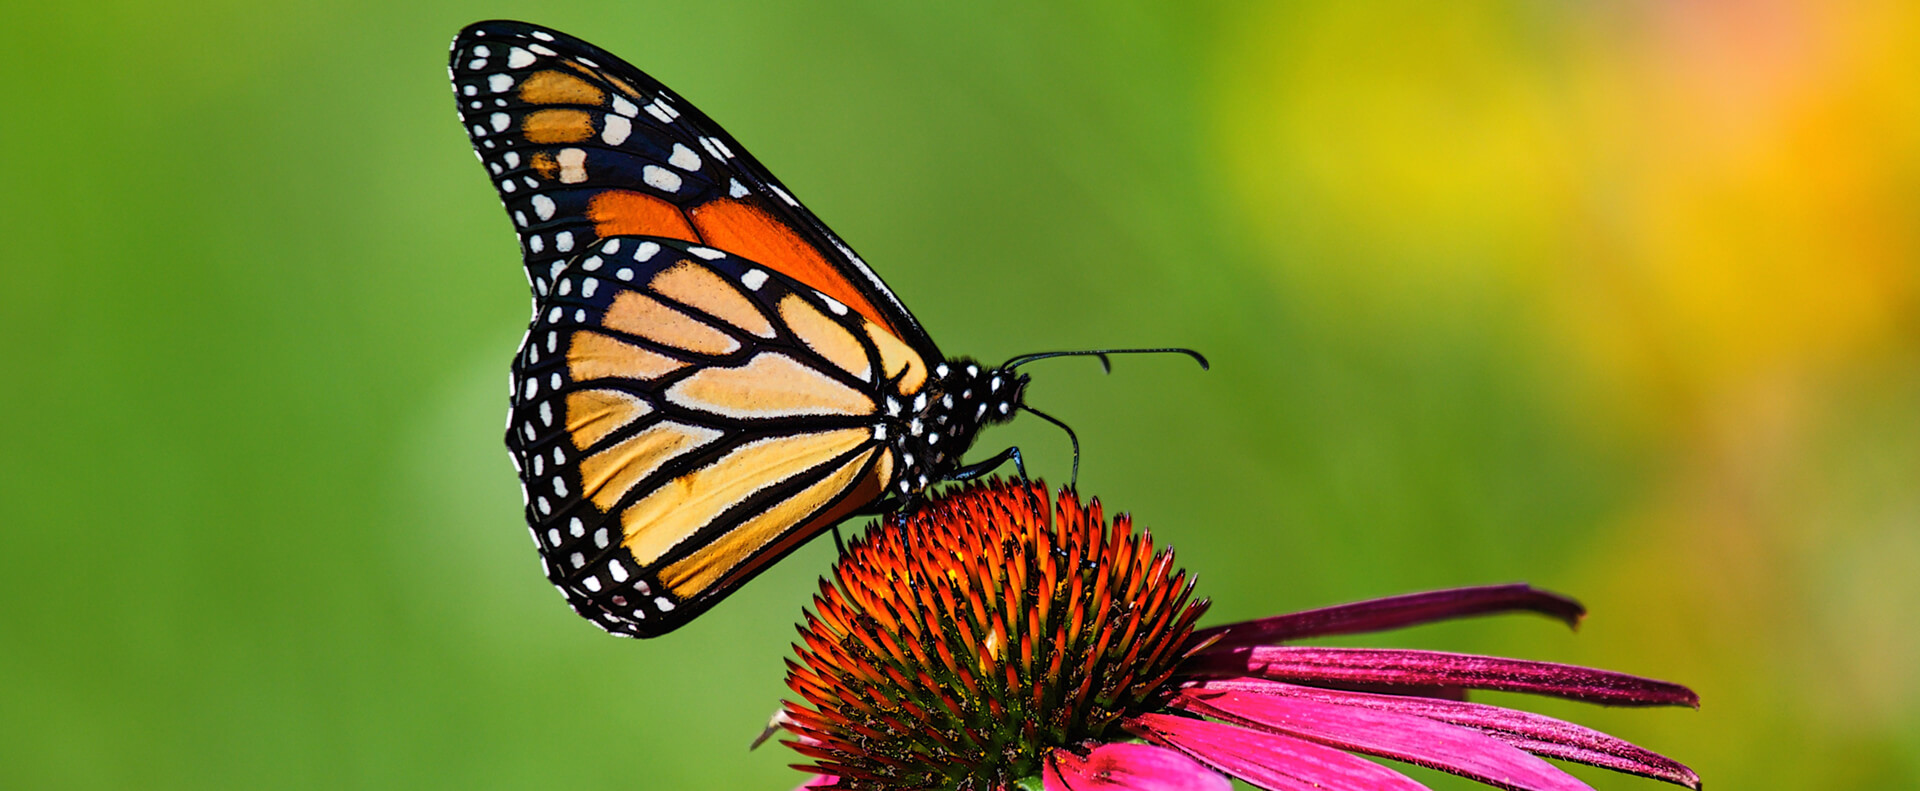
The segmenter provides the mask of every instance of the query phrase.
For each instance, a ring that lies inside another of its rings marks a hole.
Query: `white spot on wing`
[[[702,163],[698,155],[682,144],[676,142],[673,147],[673,151],[668,160],[669,164],[689,172],[698,170]]]
[[[664,168],[654,165],[646,165],[642,172],[643,180],[649,185],[666,192],[677,192],[681,186],[682,180],[680,176]]]
[[[604,116],[602,138],[608,145],[619,145],[625,142],[630,135],[632,130],[631,122],[627,118],[616,115]]]
[[[687,252],[706,260],[715,260],[725,256],[726,254],[718,250],[702,246],[690,246]]]
[[[799,203],[792,196],[779,186],[774,184],[768,184],[769,188],[786,203],[793,206],[799,206]]]
[[[491,126],[494,132],[502,132],[506,130],[511,123],[511,118],[507,113],[501,112],[495,112],[490,115],[489,120]]]
[[[514,85],[514,80],[511,75],[502,73],[488,76],[488,87],[494,93],[504,93]]]
[[[746,196],[749,191],[741,182],[736,179],[730,179],[729,195],[733,198],[740,198]]]
[[[769,277],[767,273],[758,269],[750,269],[742,275],[741,280],[749,289],[757,291],[765,284]]]
[[[612,96],[612,106],[615,112],[623,116],[630,118],[637,116],[639,112],[639,108],[627,99],[618,95]]]
[[[565,148],[556,153],[555,159],[560,168],[558,177],[560,182],[567,184],[574,184],[581,183],[587,180],[587,175],[585,169],[586,153],[583,149],[575,148]]]
[[[531,199],[531,204],[539,218],[544,221],[552,218],[555,212],[555,205],[553,200],[549,197],[545,195],[536,195]]]
[[[524,68],[534,63],[536,59],[533,54],[524,49],[518,47],[514,47],[510,49],[508,61],[508,67],[517,69]]]
[[[571,231],[564,231],[555,235],[554,241],[556,251],[561,252],[571,252],[574,241]]]
[[[650,261],[652,257],[658,253],[661,248],[658,244],[650,241],[646,241],[637,246],[633,254],[634,260],[641,262]]]
[[[648,113],[663,123],[672,123],[674,116],[657,100],[646,105],[645,108]]]

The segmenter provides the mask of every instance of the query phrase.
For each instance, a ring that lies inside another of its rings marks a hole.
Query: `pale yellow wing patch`
[[[604,92],[577,76],[554,70],[545,70],[531,75],[520,84],[519,93],[522,100],[532,104],[568,104],[599,105],[605,100]]]
[[[741,568],[749,557],[785,535],[816,510],[848,489],[876,451],[870,450],[841,465],[827,477],[778,501],[767,510],[741,523],[726,533],[663,569],[657,579],[676,595],[686,599],[711,586],[725,575]],[[835,521],[863,503],[851,499],[821,517],[830,517]]]
[[[789,294],[780,301],[778,307],[782,317],[794,334],[816,353],[861,380],[871,381],[871,368],[865,347],[845,328],[817,310],[797,295]]]
[[[865,427],[773,437],[747,443],[706,466],[665,483],[621,512],[625,545],[638,563],[646,567],[655,564],[665,553],[713,522],[719,515],[753,493],[825,463],[871,439],[871,431]]]
[[[595,136],[591,116],[585,111],[569,109],[548,109],[530,113],[521,120],[521,132],[529,142],[545,144],[581,142]]]
[[[900,392],[909,394],[917,392],[927,377],[927,368],[921,356],[885,329],[868,321],[864,326],[866,333],[880,354],[885,376],[890,379],[906,372],[898,385]]]
[[[574,391],[566,396],[566,428],[570,432],[575,447],[583,450],[630,423],[652,411],[652,407],[645,401],[629,393],[603,389]]]
[[[708,268],[684,260],[654,276],[650,284],[653,290],[667,297],[715,316],[743,330],[765,338],[772,338],[775,334],[772,325],[757,307],[732,284]]]
[[[673,308],[649,296],[634,291],[624,291],[618,295],[603,317],[602,323],[609,328],[644,338],[662,345],[707,355],[723,355],[739,349],[740,343],[732,336]]]
[[[774,352],[763,352],[752,357],[745,365],[728,368],[704,368],[674,384],[665,393],[667,400],[674,404],[730,417],[755,418],[806,415],[834,415],[857,416],[873,414],[877,408],[871,397],[785,355]]]
[[[687,363],[597,332],[582,330],[574,333],[570,338],[567,353],[569,376],[574,381],[586,381],[616,377],[650,380],[685,367]]]
[[[670,422],[662,422],[581,461],[579,467],[583,492],[602,511],[608,511],[639,482],[675,457],[711,442],[723,434],[719,430]]]

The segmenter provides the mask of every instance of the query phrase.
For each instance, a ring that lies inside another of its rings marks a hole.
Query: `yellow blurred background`
[[[1713,788],[1909,788],[1920,782],[1920,545],[1920,6],[1901,2],[989,3],[939,8],[855,2],[252,4],[205,1],[174,7],[112,3],[18,5],[0,133],[5,410],[0,410],[0,604],[9,633],[0,652],[0,786],[11,788],[790,788],[798,779],[783,748],[743,752],[778,700],[792,624],[833,555],[826,541],[805,548],[693,625],[657,641],[610,639],[570,614],[539,573],[500,436],[507,362],[526,320],[526,295],[509,226],[456,124],[443,66],[452,33],[483,17],[521,18],[577,34],[647,69],[721,121],[885,275],[949,352],[992,360],[1048,349],[1183,343],[1208,352],[1215,370],[1150,358],[1036,364],[1032,403],[1074,425],[1086,445],[1081,486],[1177,546],[1221,621],[1416,590],[1524,579],[1581,598],[1592,613],[1577,635],[1528,619],[1477,620],[1349,641],[1572,661],[1680,681],[1701,692],[1701,711],[1618,710],[1490,696],[1605,729],[1692,764]],[[1019,443],[1037,474],[1066,478],[1064,439],[1036,420],[984,435],[981,451]],[[1654,788],[1653,782],[1574,769],[1597,789]],[[1414,770],[1437,789],[1470,785]]]

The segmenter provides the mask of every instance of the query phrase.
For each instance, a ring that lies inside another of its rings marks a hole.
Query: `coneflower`
[[[1589,787],[1537,756],[1583,763],[1697,788],[1700,779],[1684,765],[1614,737],[1549,717],[1465,701],[1468,689],[1518,691],[1608,704],[1698,706],[1696,694],[1676,684],[1570,665],[1429,651],[1288,646],[1299,638],[1377,631],[1466,616],[1529,610],[1575,624],[1585,611],[1571,599],[1521,585],[1466,588],[1388,598],[1197,630],[1206,602],[1191,599],[1193,580],[1123,514],[1108,522],[1097,499],[1085,504],[1069,490],[1052,499],[1041,484],[998,482],[959,488],[851,544],[806,615],[787,683],[800,699],[784,708],[790,746],[810,758],[808,788],[1092,791],[1096,789],[1228,789],[1230,776],[1267,789],[1420,789],[1425,787],[1362,754],[1396,759],[1508,789],[1559,791]]]

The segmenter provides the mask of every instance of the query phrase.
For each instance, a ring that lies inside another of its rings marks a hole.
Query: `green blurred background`
[[[1920,776],[1920,302],[1920,8],[1905,2],[989,3],[936,10],[891,3],[221,3],[14,3],[1,134],[5,408],[0,410],[1,786],[8,788],[789,788],[788,750],[744,751],[779,700],[793,622],[833,551],[810,545],[694,625],[654,642],[614,640],[573,616],[539,573],[501,436],[508,360],[526,321],[527,298],[510,227],[457,125],[444,71],[448,40],[465,22],[517,17],[581,35],[651,71],[724,123],[887,276],[949,351],[994,360],[1033,350],[1175,343],[1204,349],[1214,371],[1156,357],[1035,365],[1031,402],[1073,423],[1086,444],[1082,489],[1136,515],[1179,549],[1221,621],[1435,587],[1526,580],[1580,597],[1593,613],[1577,635],[1527,617],[1436,626],[1354,642],[1479,651],[1599,665],[1693,684],[1702,710],[1625,710],[1530,702],[1687,760],[1716,788],[1915,788]],[[1031,420],[987,433],[983,446],[1022,445],[1035,471],[1063,480],[1068,456],[1059,433]],[[1579,769],[1599,789],[1656,788],[1654,783]]]

